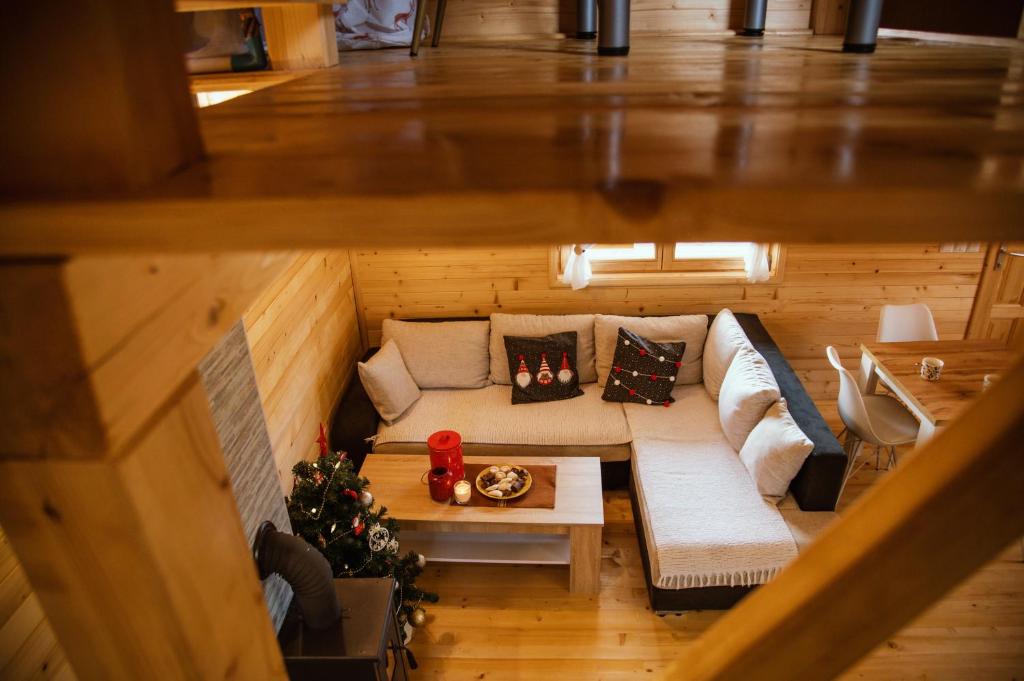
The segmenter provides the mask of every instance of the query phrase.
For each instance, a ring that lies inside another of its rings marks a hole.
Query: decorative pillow
[[[752,347],[746,335],[733,314],[729,309],[723,309],[717,314],[710,327],[703,351],[703,380],[706,391],[713,399],[717,400],[726,373],[736,353],[743,347]]]
[[[753,347],[746,347],[737,352],[726,373],[720,392],[718,401],[720,421],[725,437],[737,452],[741,450],[751,431],[759,423],[769,407],[781,398],[779,387],[767,362]]]
[[[580,381],[577,369],[577,334],[573,332],[564,332],[537,338],[508,336],[504,337],[509,372],[514,378],[512,386],[512,404],[553,401],[573,398],[584,394],[579,385]]]
[[[611,372],[607,378],[602,399],[608,401],[670,406],[675,401],[671,393],[676,384],[677,374],[681,366],[686,344],[682,342],[674,343],[660,343],[648,340],[624,328],[620,328]]]
[[[479,388],[489,385],[489,321],[429,322],[407,322],[385,319],[382,326],[382,344],[394,339],[410,373],[420,388]]]
[[[603,386],[611,368],[615,352],[619,329],[624,328],[645,338],[653,339],[658,342],[684,342],[686,346],[677,380],[678,384],[692,384],[701,382],[702,365],[701,361],[708,325],[708,315],[687,315],[664,317],[640,317],[597,315],[595,319],[596,365],[599,384]]]
[[[787,493],[790,483],[800,470],[807,457],[813,449],[813,444],[798,426],[789,411],[785,400],[781,399],[768,409],[764,416],[751,432],[739,453],[740,458],[754,480],[761,495],[775,503],[779,502]]]
[[[494,384],[511,385],[514,369],[510,375],[510,366],[506,360],[504,336],[512,336],[536,338],[553,334],[572,331],[577,334],[577,345],[576,354],[580,383],[589,383],[597,380],[594,364],[594,314],[564,315],[546,315],[494,313],[490,317],[491,330],[490,341],[490,379]]]
[[[409,409],[421,397],[421,392],[407,368],[397,344],[392,340],[388,340],[377,353],[366,362],[358,362],[357,367],[360,380],[374,406],[384,421],[390,425]]]

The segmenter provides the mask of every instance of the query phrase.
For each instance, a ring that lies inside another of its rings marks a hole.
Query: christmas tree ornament
[[[355,490],[351,489],[344,489],[343,494],[347,497],[354,500],[358,499],[359,495]]]
[[[381,552],[386,549],[390,539],[390,534],[387,529],[378,524],[371,527],[367,535],[367,542],[372,552]]]
[[[560,383],[567,384],[573,380],[574,373],[570,367],[568,359],[568,353],[563,351],[560,370],[557,377]]]
[[[521,388],[525,389],[532,381],[532,377],[525,363],[525,356],[519,353],[518,358],[520,363],[517,371],[516,378],[517,385]]]
[[[327,436],[322,422],[319,426],[319,436],[315,441],[319,446],[319,456],[323,458],[327,457],[329,453]]]
[[[374,498],[371,492],[364,490],[359,493],[359,501],[363,507],[369,507],[372,505]]]
[[[536,378],[539,384],[545,386],[549,385],[554,381],[554,377],[547,360],[547,352],[541,352],[541,364]]]
[[[420,568],[425,568],[427,561],[423,554],[417,554],[416,561],[416,566]]]
[[[426,612],[423,608],[417,607],[412,612],[409,618],[410,623],[416,628],[423,626],[426,622]]]
[[[399,549],[399,544],[396,538],[391,538],[388,543],[387,550],[390,553],[397,553]]]

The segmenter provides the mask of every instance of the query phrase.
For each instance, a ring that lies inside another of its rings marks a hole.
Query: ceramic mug
[[[451,471],[445,467],[435,467],[426,473],[430,495],[435,501],[444,502],[448,501],[452,496],[455,479]]]
[[[938,358],[932,357],[924,357],[921,362],[920,376],[929,381],[939,381],[944,364],[944,361]]]

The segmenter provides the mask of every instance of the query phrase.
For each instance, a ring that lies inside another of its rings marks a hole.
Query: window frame
[[[735,284],[756,285],[747,280],[742,258],[724,259],[720,258],[677,260],[674,255],[676,242],[668,243],[655,243],[656,254],[654,260],[591,261],[593,275],[589,287],[609,286],[677,286],[711,284]],[[785,249],[780,243],[771,243],[769,247],[769,280],[759,284],[771,284],[780,282],[784,271]],[[553,285],[563,287],[568,286],[560,281],[572,245],[554,246],[551,250],[551,280]]]

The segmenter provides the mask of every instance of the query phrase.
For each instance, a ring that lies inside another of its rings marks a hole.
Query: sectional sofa
[[[721,321],[713,326],[714,316],[692,315],[669,318],[627,318],[596,315],[492,315],[491,319],[443,319],[385,323],[384,341],[395,340],[403,354],[423,352],[435,359],[412,358],[409,363],[420,368],[412,376],[424,391],[414,405],[389,423],[382,420],[360,380],[353,380],[334,411],[330,433],[331,447],[347,451],[359,463],[368,454],[424,452],[426,437],[442,427],[461,432],[466,455],[509,452],[510,448],[532,455],[600,457],[605,488],[629,488],[652,609],[658,612],[728,608],[757,585],[767,582],[798,553],[800,546],[832,519],[846,465],[846,455],[785,358],[757,316],[723,311]],[[644,329],[681,329],[688,344],[671,408],[602,401],[602,372],[608,373],[607,330],[621,324]],[[502,338],[508,334],[538,336],[560,330],[577,331],[583,396],[564,401],[513,405]],[[763,495],[774,479],[749,466],[750,450],[761,449],[786,428],[805,446],[783,499]],[[771,408],[758,407],[753,432],[736,434],[728,416],[719,415],[738,390],[749,392],[757,381]]]

